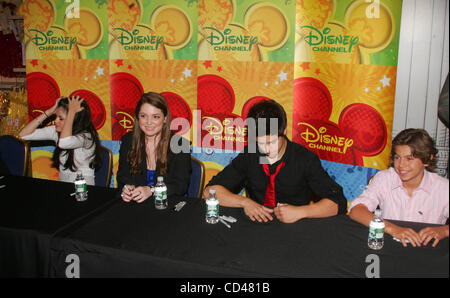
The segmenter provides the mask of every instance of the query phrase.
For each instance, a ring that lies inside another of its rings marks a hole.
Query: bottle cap
[[[157,182],[163,182],[163,176],[158,176],[157,178]]]
[[[382,212],[381,213],[381,209],[376,209],[374,214],[376,215],[374,216],[381,216]]]
[[[216,192],[216,190],[212,188],[209,190],[210,195],[211,194],[215,194]]]

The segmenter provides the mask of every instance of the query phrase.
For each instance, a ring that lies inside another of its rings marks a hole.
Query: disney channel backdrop
[[[380,170],[388,168],[391,140],[402,0],[268,0],[25,0],[17,13],[24,14],[28,106],[28,122],[51,106],[59,96],[79,95],[87,101],[93,113],[93,120],[102,141],[114,154],[114,175],[117,170],[121,136],[132,128],[134,108],[142,93],[150,91],[161,92],[167,100],[174,119],[182,118],[175,131],[192,141],[192,155],[206,164],[206,182],[231,161],[244,146],[246,131],[242,121],[253,103],[266,98],[275,99],[284,106],[288,116],[288,137],[318,154],[326,171],[343,187],[349,202],[361,193],[370,177]],[[58,171],[51,166],[52,147],[32,148],[33,177],[58,180]],[[111,186],[117,185],[114,178]]]

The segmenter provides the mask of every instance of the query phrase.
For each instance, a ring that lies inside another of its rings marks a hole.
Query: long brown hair
[[[168,172],[168,156],[170,139],[171,135],[170,126],[171,117],[167,102],[162,95],[152,92],[148,92],[143,94],[136,107],[132,139],[131,149],[128,154],[128,161],[130,165],[130,172],[133,176],[138,173],[142,173],[140,166],[141,162],[146,156],[145,133],[140,129],[138,118],[139,113],[143,104],[147,103],[161,110],[166,118],[165,122],[160,133],[160,139],[156,148],[156,168],[159,169],[159,173],[166,176]]]

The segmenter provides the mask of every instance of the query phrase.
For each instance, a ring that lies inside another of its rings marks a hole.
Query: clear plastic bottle
[[[168,207],[167,188],[167,187],[164,182],[162,176],[158,176],[157,178],[157,182],[154,190],[155,204],[155,208],[159,210],[165,209]]]
[[[211,224],[215,224],[218,223],[219,219],[219,202],[215,195],[216,192],[215,189],[210,189],[208,198],[206,200],[206,216],[205,218],[207,223]]]
[[[77,172],[77,176],[74,183],[75,183],[75,197],[77,201],[83,201],[87,200],[88,196],[87,191],[87,185],[85,180],[81,172]]]
[[[374,250],[379,250],[383,247],[384,243],[384,234],[385,224],[383,219],[381,216],[381,212],[380,208],[375,210],[375,215],[372,219],[369,226],[368,247]]]

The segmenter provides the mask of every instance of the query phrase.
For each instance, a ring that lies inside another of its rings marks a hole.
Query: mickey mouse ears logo
[[[50,58],[67,59],[76,59],[86,57],[86,51],[94,48],[98,46],[103,36],[103,27],[97,15],[89,9],[84,7],[79,8],[77,18],[73,18],[68,15],[64,15],[62,26],[53,24],[58,17],[55,9],[50,1],[29,0],[24,2],[20,9],[20,13],[25,15],[25,19],[26,51],[27,59],[46,59]]]
[[[233,113],[235,105],[235,93],[230,83],[225,79],[219,76],[207,74],[199,76],[197,86],[197,95],[198,107],[201,111],[201,119],[197,126],[201,128],[201,144],[196,144],[197,146],[215,148],[219,149],[242,150],[245,140],[244,124],[240,116]]]
[[[29,116],[30,120],[37,117],[46,110],[53,106],[58,98],[61,96],[59,87],[56,81],[50,76],[41,72],[35,72],[27,74],[27,83],[28,105]],[[104,125],[106,118],[106,112],[105,107],[101,99],[94,93],[88,90],[84,90],[80,89],[73,92],[68,96],[79,96],[84,99],[89,106],[94,127],[98,130]]]
[[[208,114],[222,113],[223,114],[232,114],[235,104],[235,96],[234,91],[232,87],[228,81],[219,76],[215,75],[203,75],[198,77],[198,92],[198,107],[203,113]]]
[[[317,79],[307,77],[296,79],[294,83],[293,128],[293,140],[318,154],[319,158],[327,160],[355,165],[364,166],[363,156],[373,156],[379,154],[385,147],[387,140],[387,129],[384,119],[376,109],[366,104],[356,103],[346,106],[340,114],[338,123],[334,123],[329,120],[332,112],[332,97],[327,87]]]
[[[128,73],[121,72],[112,74],[110,79],[111,89],[111,102],[112,124],[112,140],[120,140],[125,133],[132,130],[134,123],[134,116],[136,105],[144,93],[144,89],[138,79],[134,76]],[[165,98],[168,105],[172,120],[179,118],[185,118],[189,123],[189,127],[192,123],[192,113],[188,104],[180,95],[172,92],[161,92],[161,95]],[[190,128],[181,126],[174,133],[181,134],[186,133]]]
[[[235,95],[232,85],[225,79],[216,75],[207,74],[198,77],[198,107],[201,111],[202,118],[198,124],[201,129],[201,135],[202,139],[201,144],[202,147],[211,147],[219,149],[229,149],[241,151],[247,142],[246,138],[247,134],[245,122],[250,108],[255,104],[261,101],[270,99],[264,96],[256,96],[248,99],[242,108],[241,116],[234,114],[235,104]]]
[[[204,1],[199,7],[198,30],[201,35],[201,40],[198,47],[199,59],[204,60],[228,60],[251,61],[268,61],[267,53],[281,48],[286,42],[289,36],[290,28],[286,15],[275,5],[269,2],[263,2],[257,3],[249,7],[245,13],[243,24],[233,22],[236,11],[235,1],[212,1]]]

